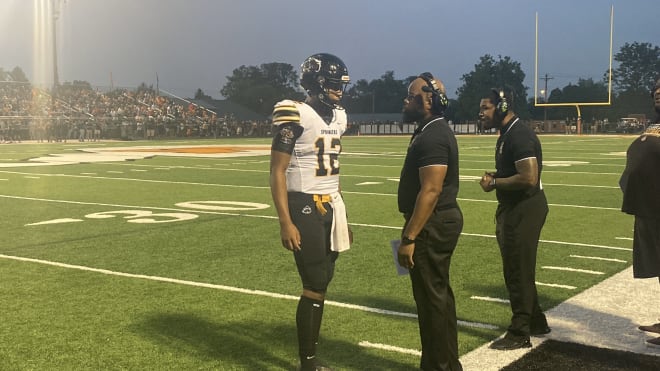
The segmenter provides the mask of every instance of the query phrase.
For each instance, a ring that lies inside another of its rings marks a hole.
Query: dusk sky
[[[658,0],[501,0],[419,0],[401,1],[379,0],[111,0],[60,0],[60,15],[56,24],[59,82],[85,80],[96,86],[135,87],[142,82],[156,86],[156,74],[159,88],[183,97],[192,97],[198,88],[216,98],[221,98],[219,91],[236,67],[275,62],[289,63],[297,69],[306,57],[319,51],[338,55],[347,64],[352,81],[378,78],[390,69],[399,80],[428,70],[445,82],[449,97],[455,97],[457,88],[462,85],[461,76],[472,71],[482,55],[507,56],[521,63],[531,95],[534,82],[535,13],[539,13],[539,76],[549,74],[548,89],[560,88],[581,78],[600,79],[608,67],[609,56],[610,6],[614,6],[614,54],[627,42],[646,42],[660,46],[660,36]],[[0,0],[0,67],[8,71],[19,65],[35,85],[53,85],[50,37],[52,27],[43,5],[50,0]]]

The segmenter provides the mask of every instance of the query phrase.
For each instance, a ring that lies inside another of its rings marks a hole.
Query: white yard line
[[[573,255],[569,255],[570,257],[577,258],[595,260],[607,261],[614,262],[623,263],[627,263],[627,261],[625,260],[611,258],[607,258],[590,256]]]
[[[377,343],[373,343],[366,341],[360,341],[357,345],[368,348],[373,348],[387,351],[413,355],[421,356],[421,351],[418,350],[405,348],[389,345]]]
[[[30,258],[0,254],[0,258],[4,259],[34,263],[62,268],[98,273],[106,275],[140,279],[197,287],[207,288],[251,295],[261,296],[278,299],[294,300],[295,301],[299,300],[299,296],[275,293],[261,290],[257,290],[247,289],[224,285],[206,283],[165,277],[128,273],[84,266],[57,262],[39,259]],[[342,308],[398,317],[413,318],[417,318],[417,314],[394,311],[371,307],[327,300],[324,305],[334,306]],[[469,327],[491,329],[497,329],[498,327],[493,325],[481,323],[464,321],[458,321],[459,325]]]
[[[615,237],[615,239],[620,240],[624,240],[633,241],[633,238],[627,237]]]
[[[605,273],[604,272],[589,270],[565,267],[547,266],[543,266],[540,268],[544,269],[575,272],[596,275],[602,275]]]
[[[509,300],[507,299],[495,298],[491,297],[479,296],[471,296],[470,299],[477,300],[492,302],[503,303],[509,303]]]
[[[543,283],[538,281],[534,283],[538,286],[543,286],[557,288],[561,288],[571,290],[573,290],[577,288],[576,286],[567,285],[557,284]]]

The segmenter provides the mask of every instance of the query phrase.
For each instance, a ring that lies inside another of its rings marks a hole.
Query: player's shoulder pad
[[[291,100],[283,100],[276,103],[274,107],[272,117],[272,121],[273,125],[278,126],[284,123],[300,124],[300,112],[298,106],[301,103]]]

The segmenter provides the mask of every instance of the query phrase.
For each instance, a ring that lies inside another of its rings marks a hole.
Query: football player
[[[330,370],[318,364],[316,353],[326,291],[333,276],[335,263],[339,252],[348,249],[351,239],[339,183],[339,155],[341,151],[341,137],[347,127],[347,116],[340,103],[345,88],[350,81],[346,66],[337,56],[321,53],[308,57],[301,66],[301,84],[308,94],[305,103],[286,99],[275,104],[272,117],[275,128],[271,149],[270,178],[271,194],[279,217],[281,244],[293,253],[302,284],[302,293],[297,307],[296,320],[301,370]]]

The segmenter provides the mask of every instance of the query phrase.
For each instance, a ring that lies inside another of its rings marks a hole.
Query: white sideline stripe
[[[182,212],[191,212],[190,209],[178,208],[169,208],[144,206],[113,204],[63,200],[58,200],[6,195],[0,194],[0,198],[4,198],[24,200],[49,202],[70,204],[104,206],[115,207],[119,207],[131,209],[143,209]],[[267,215],[260,215],[240,213],[233,213],[216,211],[212,211],[195,209],[192,212],[200,214],[222,215],[231,216],[237,216],[266,219],[277,219],[277,216]],[[633,250],[628,248],[588,244],[571,242],[544,240],[539,240],[539,242],[572,246],[589,247],[629,251]],[[357,226],[397,230],[401,230],[401,226],[391,226],[370,224],[358,223],[349,223],[350,225]],[[497,238],[493,235],[467,233],[463,232],[461,235],[477,237],[492,238]]]
[[[625,260],[618,259],[612,258],[608,258],[589,256],[573,255],[569,255],[570,257],[586,259],[597,260],[608,261],[612,262],[627,263],[627,261]]]
[[[544,283],[536,281],[535,284],[539,286],[553,287],[556,288],[562,288],[570,290],[573,290],[577,288],[576,286],[567,285],[557,284]]]
[[[604,272],[588,270],[572,268],[564,267],[546,266],[542,266],[543,269],[557,270],[564,271],[576,272],[589,274],[598,275],[602,275],[605,273]]]
[[[0,254],[0,258],[41,264],[70,269],[93,272],[107,275],[141,279],[190,286],[215,289],[251,295],[263,296],[277,299],[300,300],[299,296],[274,293],[261,290],[256,290],[240,288],[230,286],[183,280],[164,277],[127,273],[64,263],[55,262],[51,261]],[[386,315],[410,318],[417,318],[417,314],[400,312],[352,304],[327,300],[325,305]],[[493,325],[473,322],[462,321],[458,321],[458,324],[469,327],[492,329],[498,329],[498,327]]]
[[[469,298],[476,300],[488,301],[492,302],[505,303],[509,303],[509,300],[505,299],[489,297],[477,296],[472,296]]]
[[[360,341],[357,345],[368,348],[372,348],[384,350],[392,352],[415,355],[417,356],[421,356],[421,351],[418,350],[405,348],[389,345],[377,343],[373,343],[366,341]]]

